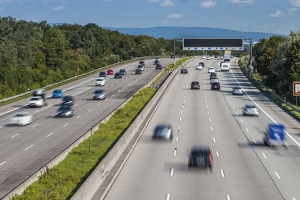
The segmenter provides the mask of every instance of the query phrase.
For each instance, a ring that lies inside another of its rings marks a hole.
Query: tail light
[[[211,165],[213,162],[212,154],[210,152],[208,155],[210,163]]]

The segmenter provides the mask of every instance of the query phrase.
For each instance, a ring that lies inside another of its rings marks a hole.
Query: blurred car
[[[243,90],[241,86],[234,86],[232,92],[233,95],[243,95]]]
[[[122,75],[127,75],[126,69],[120,69],[119,73]]]
[[[212,59],[212,56],[206,56],[208,57],[205,59],[210,60]]]
[[[74,105],[75,101],[73,97],[74,96],[64,96],[61,102],[61,105]]]
[[[10,120],[9,125],[20,125],[22,126],[27,125],[31,123],[32,123],[33,119],[32,115],[30,113],[26,112],[19,112],[21,113],[16,113]]]
[[[182,68],[180,72],[182,74],[188,74],[188,69],[186,68]]]
[[[189,157],[188,166],[191,167],[207,167],[212,168],[213,164],[213,156],[211,150],[209,146],[192,146],[191,151]]]
[[[62,105],[58,108],[57,112],[56,117],[73,117],[74,115],[74,111],[72,105],[64,104],[66,105]]]
[[[96,79],[95,86],[104,86],[105,85],[105,81],[104,77],[100,77]]]
[[[52,98],[62,98],[63,96],[63,91],[61,89],[58,89],[54,90],[52,94]]]
[[[211,90],[220,90],[220,83],[218,82],[213,82],[211,85]]]
[[[138,68],[142,71],[144,71],[144,66],[140,64],[139,64],[137,68]]]
[[[139,65],[143,65],[141,66],[145,67],[145,62],[142,60],[140,60],[139,63]]]
[[[246,116],[258,116],[259,114],[259,112],[256,106],[252,104],[246,104],[243,108],[243,115]]]
[[[206,58],[203,54],[203,56],[201,56],[201,59],[205,59]]]
[[[212,84],[216,82],[220,82],[219,81],[217,77],[214,77],[210,79],[210,84]]]
[[[114,75],[114,78],[122,78],[122,74],[120,72],[116,72]]]
[[[160,123],[155,126],[153,134],[152,139],[159,139],[172,141],[173,137],[173,130],[171,125],[170,124]]]
[[[99,74],[99,77],[106,77],[106,72],[105,71],[101,71]]]
[[[136,68],[135,73],[136,74],[142,74],[142,70],[140,68]]]
[[[95,90],[93,94],[93,99],[96,100],[102,100],[106,99],[106,94],[104,90],[102,89],[98,90]]]
[[[199,64],[197,65],[196,66],[196,70],[202,70],[203,68],[203,66]]]
[[[156,69],[162,69],[162,66],[159,62],[158,64],[157,62],[155,70]]]
[[[205,67],[204,62],[199,62],[199,65],[202,65],[202,67]]]
[[[215,68],[213,67],[209,67],[208,69],[208,73],[210,73],[215,72]]]
[[[171,59],[175,59],[175,55],[171,55],[170,57]]]
[[[113,75],[114,73],[113,69],[108,69],[107,71],[107,75]]]
[[[192,81],[191,84],[191,89],[200,89],[200,85],[199,81]]]
[[[33,96],[29,99],[28,103],[28,107],[42,107],[44,105],[44,101],[42,97],[40,96]]]
[[[214,79],[218,78],[216,72],[215,74],[214,72],[210,74],[210,80],[213,79]]]
[[[154,60],[154,65],[158,64],[160,60],[161,59],[157,58]]]

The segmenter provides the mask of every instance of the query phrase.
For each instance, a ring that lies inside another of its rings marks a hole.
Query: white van
[[[221,71],[228,71],[229,73],[230,67],[230,63],[229,62],[225,62],[221,64]]]

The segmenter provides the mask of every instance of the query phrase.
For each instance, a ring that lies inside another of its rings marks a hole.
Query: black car
[[[61,102],[62,105],[74,105],[75,101],[73,97],[74,96],[64,96]]]
[[[155,65],[159,63],[159,60],[157,59],[155,59],[154,64]]]
[[[136,74],[142,74],[142,70],[140,68],[136,68],[135,73]]]
[[[156,64],[156,69],[162,69],[162,65],[159,63]]]
[[[71,105],[69,105],[65,104],[67,105],[62,105],[58,108],[57,113],[57,115],[55,116],[60,117],[73,117],[74,115],[74,111]]]
[[[101,71],[99,74],[99,77],[106,77],[106,72],[105,71]]]
[[[217,78],[217,74],[215,72],[211,72],[213,73],[210,73],[210,79],[215,78]]]
[[[122,75],[126,75],[127,74],[126,69],[120,69],[119,73]]]
[[[191,84],[191,89],[200,89],[200,85],[199,81],[192,81]]]
[[[114,78],[122,78],[122,74],[120,72],[116,72],[114,76]]]
[[[99,90],[95,90],[93,94],[93,99],[96,100],[102,100],[106,99],[106,94],[104,90],[102,89],[97,89]]]
[[[213,82],[211,85],[211,90],[220,90],[220,86],[219,82]]]
[[[160,123],[162,124],[157,124],[154,129],[153,135],[152,139],[167,140],[172,141],[173,137],[173,130],[171,125],[170,124]]]
[[[189,157],[188,166],[191,167],[198,167],[202,166],[204,167],[208,167],[212,168],[213,164],[213,156],[209,146],[193,146],[191,149],[191,151]]]
[[[181,69],[181,74],[188,74],[188,69],[184,68]]]
[[[205,66],[203,62],[199,62],[199,66],[200,64],[203,68]]]

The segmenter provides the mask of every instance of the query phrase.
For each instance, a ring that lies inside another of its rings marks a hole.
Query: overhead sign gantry
[[[238,38],[200,38],[202,39],[194,38],[183,38],[183,50],[237,50],[241,51],[244,50],[244,39]]]

